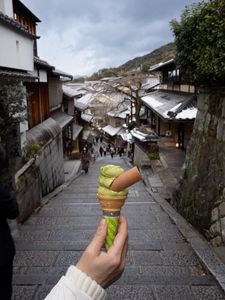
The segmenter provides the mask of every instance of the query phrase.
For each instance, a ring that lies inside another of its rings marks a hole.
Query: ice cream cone
[[[119,192],[127,188],[142,179],[141,175],[137,167],[134,167],[132,168],[118,176],[113,182],[110,187],[110,190],[114,191]]]
[[[100,168],[99,186],[98,190],[97,199],[98,197],[103,212],[103,216],[107,223],[108,229],[106,238],[105,243],[105,247],[107,251],[112,245],[118,230],[120,213],[121,209],[123,206],[127,197],[128,192],[127,188],[133,184],[141,180],[141,176],[137,167],[135,167],[125,172],[120,166],[111,165],[107,165]]]

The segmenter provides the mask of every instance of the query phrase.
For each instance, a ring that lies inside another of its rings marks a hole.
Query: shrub
[[[23,161],[24,163],[28,161],[32,158],[35,158],[40,154],[43,144],[44,143],[40,142],[28,141],[23,149],[23,157],[22,155]]]

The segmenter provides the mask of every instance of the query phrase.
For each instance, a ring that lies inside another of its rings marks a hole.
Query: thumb
[[[104,243],[107,233],[107,224],[105,220],[106,219],[102,219],[98,227],[94,237],[88,247],[88,251],[89,249],[91,253],[95,255],[99,255],[101,251],[101,249]]]

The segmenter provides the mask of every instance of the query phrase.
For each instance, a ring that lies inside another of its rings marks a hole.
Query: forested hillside
[[[146,72],[149,68],[152,65],[156,64],[160,62],[166,61],[170,59],[175,57],[175,47],[174,43],[169,43],[157,49],[156,49],[150,53],[140,57],[137,57],[131,60],[116,68],[105,68],[98,71],[93,74],[88,78],[86,79],[91,80],[97,80],[105,77],[120,76],[126,75],[127,72],[136,69],[140,68],[143,72]]]

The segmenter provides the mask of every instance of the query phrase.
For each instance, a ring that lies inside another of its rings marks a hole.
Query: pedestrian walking
[[[124,150],[123,147],[120,147],[119,151],[119,155],[120,157],[124,154]]]
[[[103,150],[102,146],[100,146],[99,151],[101,158],[103,154]]]
[[[107,151],[106,147],[104,145],[103,149],[104,157],[106,157]]]
[[[100,135],[100,140],[101,144],[103,141],[103,137],[104,136]]]
[[[98,143],[99,137],[97,135],[95,139],[96,141],[96,143]]]
[[[110,149],[110,154],[112,159],[113,159],[115,152],[115,150],[112,146]]]
[[[82,156],[81,160],[82,164],[82,168],[85,172],[86,173],[88,172],[90,164],[91,158],[91,156],[87,150],[86,152],[82,153]]]
[[[7,300],[11,300],[12,290],[12,279],[13,261],[15,254],[15,248],[14,244],[7,221],[7,219],[14,219],[18,217],[19,213],[17,201],[14,193],[9,191],[1,182],[0,185],[0,284],[0,291],[1,299]],[[6,162],[6,155],[4,149],[0,144],[0,164],[2,169]]]

